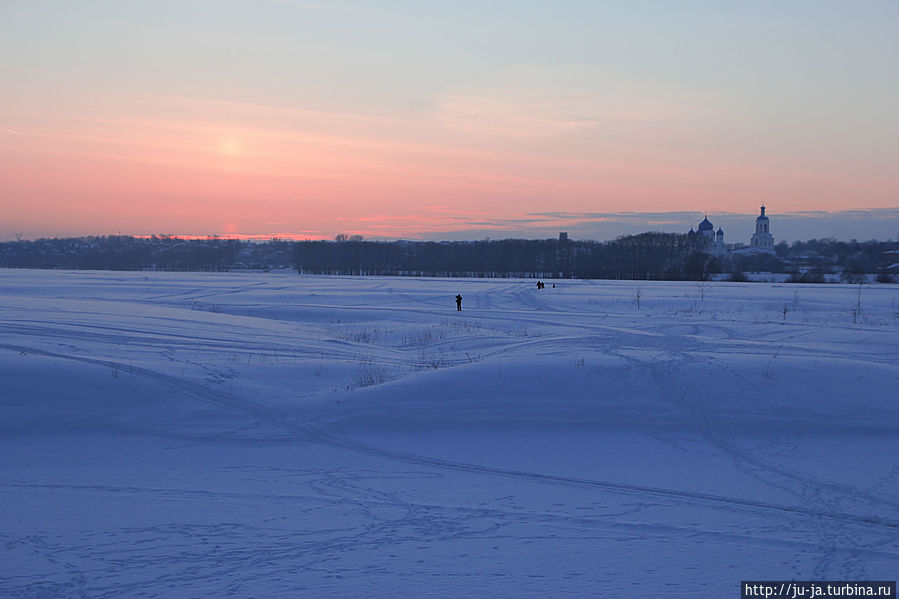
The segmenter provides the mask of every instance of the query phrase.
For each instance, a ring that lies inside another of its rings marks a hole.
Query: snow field
[[[14,596],[396,596],[451,597],[516,596],[726,596],[737,592],[740,579],[894,579],[899,556],[899,286],[563,281],[538,292],[534,281],[319,277],[280,273],[130,273],[0,270],[0,497],[2,548],[0,594]],[[463,294],[463,313],[455,312],[454,294]]]

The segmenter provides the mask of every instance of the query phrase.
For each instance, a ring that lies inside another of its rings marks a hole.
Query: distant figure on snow
[[[538,280],[537,285],[537,289],[543,289],[544,285],[542,282]]]
[[[457,294],[455,298],[456,303],[457,307],[457,311],[462,311],[462,307],[461,306],[462,302],[462,298],[461,294]]]

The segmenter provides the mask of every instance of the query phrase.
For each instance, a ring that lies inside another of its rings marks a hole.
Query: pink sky
[[[334,74],[314,72],[318,87],[275,86],[278,77],[302,77],[305,63],[262,54],[234,70],[253,78],[245,84],[209,75],[209,56],[191,46],[181,46],[182,56],[157,56],[149,43],[122,38],[121,28],[171,30],[164,16],[140,27],[135,15],[119,14],[107,18],[81,14],[55,24],[64,39],[80,18],[100,31],[99,45],[138,55],[149,72],[140,77],[109,56],[91,64],[91,43],[39,52],[25,46],[26,35],[3,43],[22,59],[1,65],[0,82],[9,93],[0,98],[5,131],[0,137],[0,177],[3,181],[2,236],[23,232],[26,237],[115,233],[201,235],[209,234],[329,238],[340,232],[376,237],[417,237],[476,230],[525,231],[536,213],[667,212],[754,213],[763,202],[775,213],[893,208],[897,206],[895,123],[878,120],[884,98],[853,105],[828,87],[813,91],[788,87],[785,73],[765,73],[768,58],[759,56],[758,72],[741,75],[730,89],[706,56],[696,65],[705,75],[678,79],[657,70],[659,58],[649,52],[629,69],[610,69],[590,59],[576,64],[509,55],[489,68],[473,61],[471,78],[398,57],[386,78],[394,93],[377,87],[366,103],[367,73],[345,74],[338,67],[368,51],[366,45],[340,47]],[[36,27],[46,16],[38,9],[4,6],[1,10],[23,28]],[[278,10],[301,25],[310,8],[262,2],[254,10]],[[823,57],[789,57],[818,81]],[[452,46],[434,49],[417,37],[423,55],[450,53]],[[540,217],[538,225],[550,229],[573,221]],[[54,64],[55,52],[74,52],[67,65]],[[212,50],[224,43],[217,29],[208,34]],[[351,16],[315,13],[326,24]],[[890,82],[863,82],[893,94]],[[760,92],[753,82],[786,87]],[[268,20],[273,39],[289,42]],[[186,44],[191,37],[183,30],[172,44]],[[328,50],[329,39],[322,38],[318,51]],[[239,27],[226,19],[217,26]]]

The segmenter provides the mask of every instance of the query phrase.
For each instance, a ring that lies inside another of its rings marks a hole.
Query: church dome
[[[698,229],[699,232],[710,231],[714,231],[713,225],[706,216],[703,221],[699,224]]]

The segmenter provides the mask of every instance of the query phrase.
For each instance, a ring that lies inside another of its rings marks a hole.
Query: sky
[[[320,239],[343,233],[386,239],[469,239],[554,236],[568,230],[573,238],[605,239],[646,230],[685,231],[707,214],[729,241],[748,242],[760,205],[766,204],[776,242],[817,237],[899,239],[899,1],[569,1],[111,0],[1,0],[0,22],[0,239],[120,234]]]

